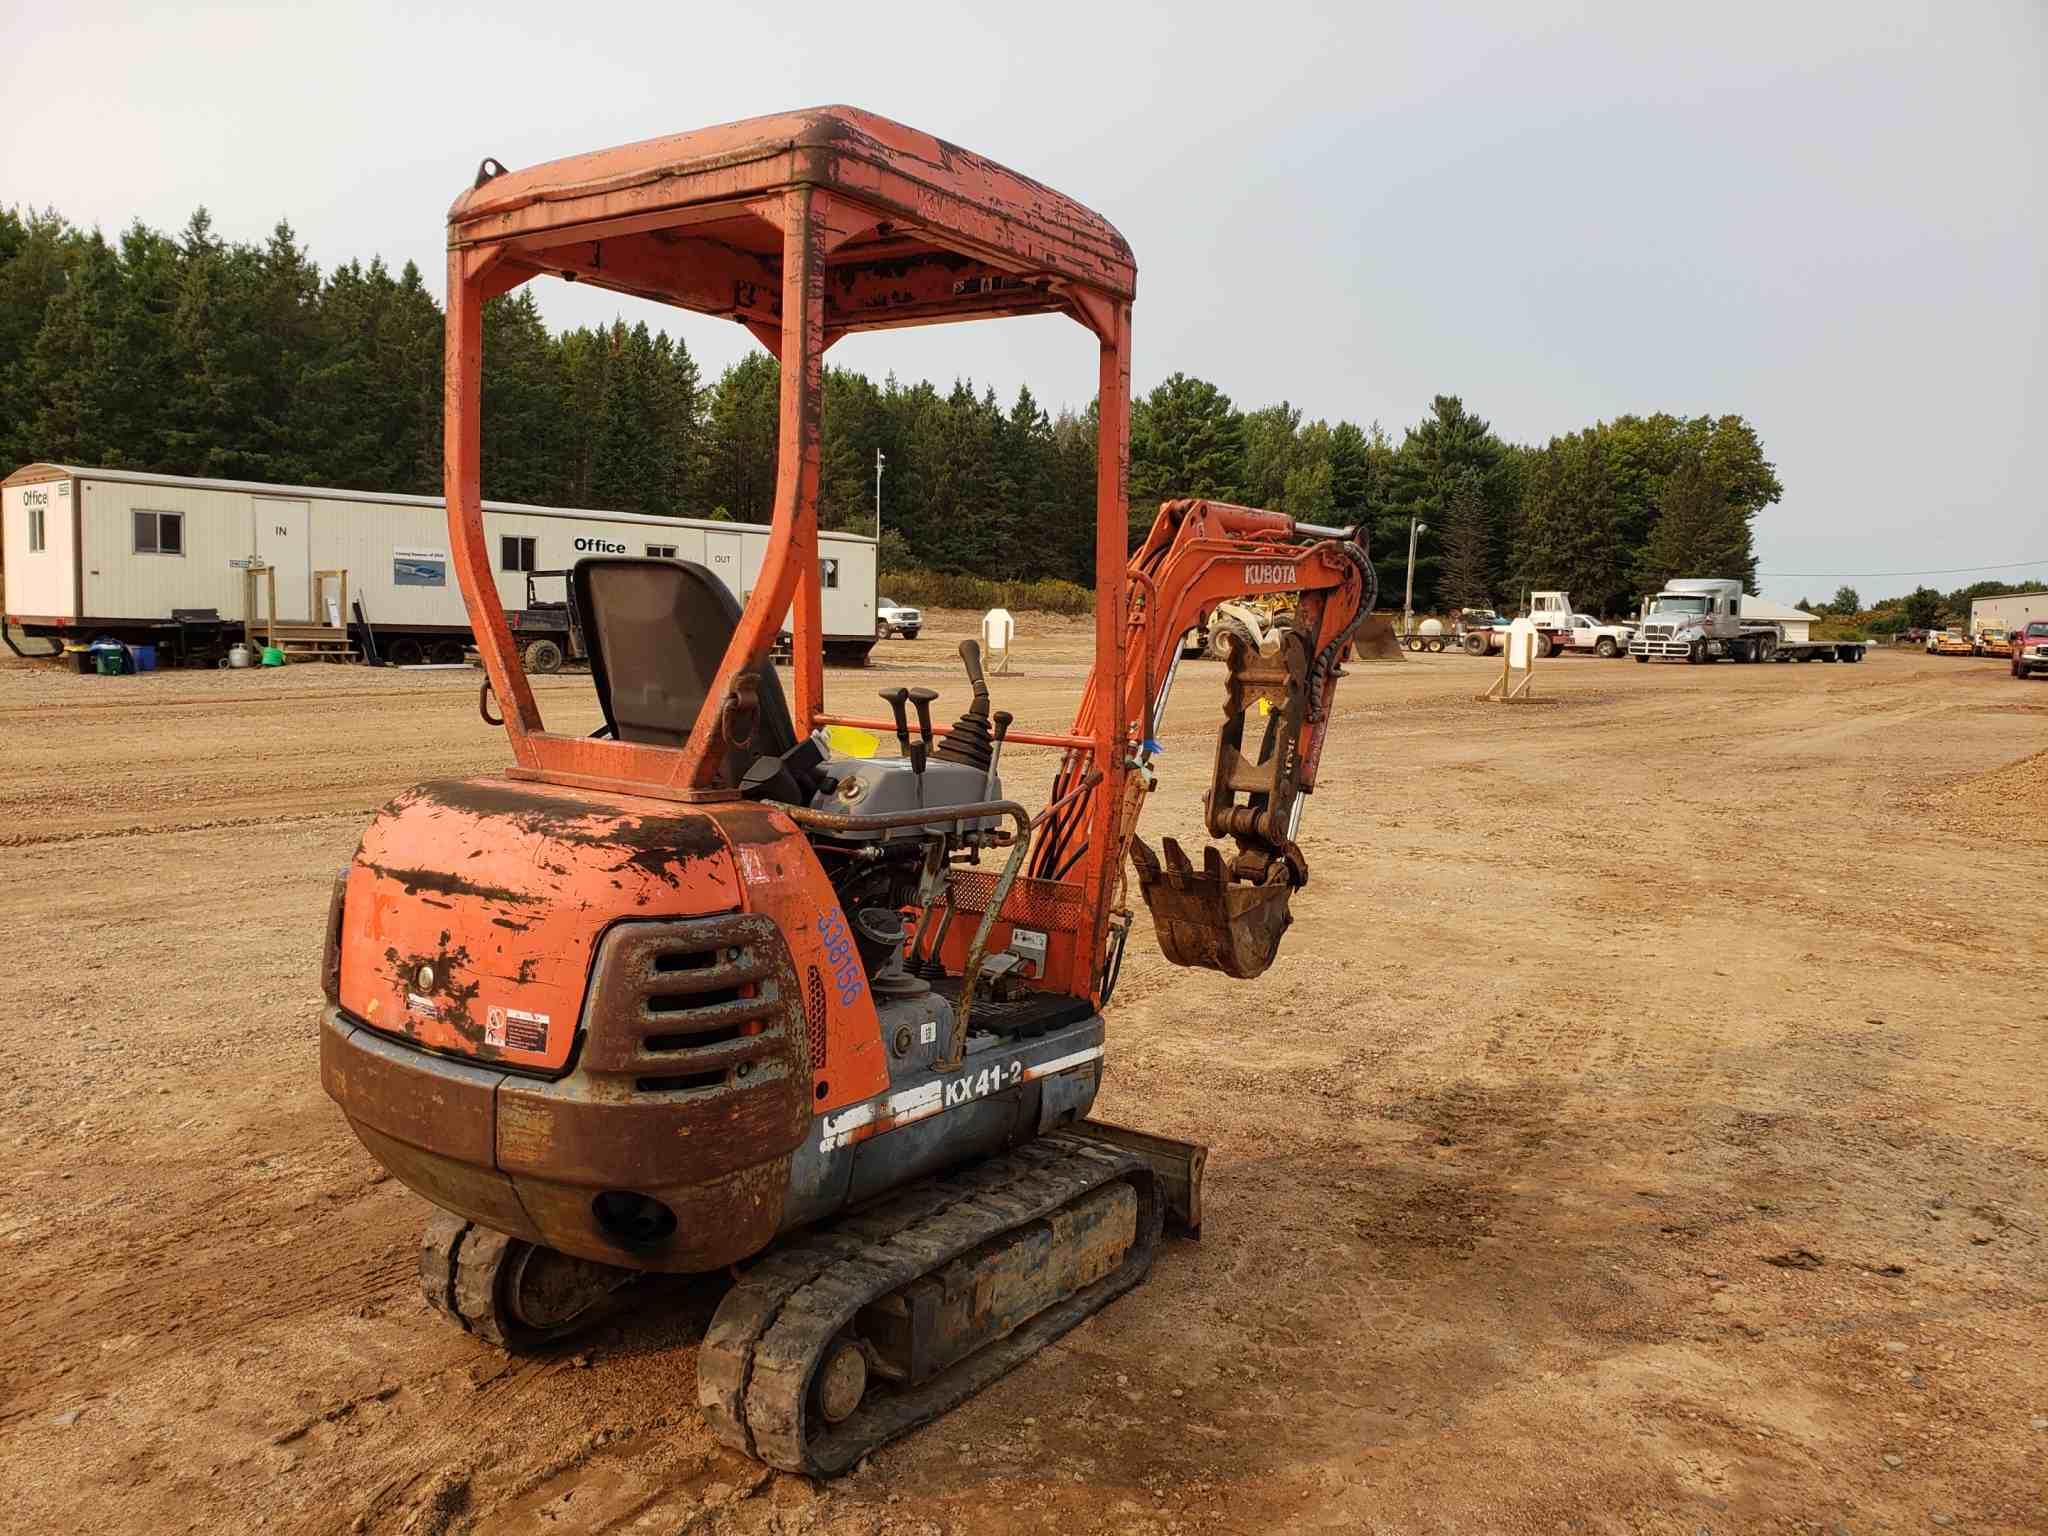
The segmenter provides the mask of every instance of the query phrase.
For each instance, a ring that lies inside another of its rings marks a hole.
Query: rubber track
[[[437,1209],[429,1217],[422,1233],[419,1260],[419,1274],[424,1299],[432,1309],[445,1315],[458,1327],[464,1326],[454,1295],[458,1251],[463,1237],[471,1224],[463,1218]]]
[[[429,1219],[422,1233],[419,1272],[425,1301],[461,1329],[507,1350],[517,1347],[521,1330],[502,1315],[498,1294],[498,1276],[513,1239],[438,1209]]]
[[[699,1352],[699,1403],[722,1442],[785,1471],[826,1477],[848,1469],[870,1451],[948,1410],[1010,1370],[1137,1283],[1148,1270],[1162,1233],[1163,1207],[1150,1166],[1115,1148],[1055,1133],[977,1165],[922,1183],[771,1253],[749,1270],[722,1302]],[[808,1424],[810,1385],[826,1350],[862,1307],[1005,1232],[1037,1220],[1118,1179],[1130,1179],[1140,1198],[1137,1236],[1120,1267],[915,1388],[878,1387],[849,1419],[812,1438]]]

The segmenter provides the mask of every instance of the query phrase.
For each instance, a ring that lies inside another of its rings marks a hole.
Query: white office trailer
[[[355,615],[340,608],[343,572],[350,610],[358,605],[385,655],[403,638],[406,652],[446,655],[473,638],[451,556],[444,502],[434,497],[265,484],[33,463],[0,481],[0,566],[6,618],[29,636],[86,641],[105,633],[131,642],[164,641],[214,623],[238,631],[249,614],[252,565],[276,585],[276,620],[292,624],[351,624]],[[590,555],[662,556],[706,565],[744,602],[769,542],[764,526],[710,520],[484,502],[484,520],[499,597],[514,618],[528,604],[528,572],[566,569]],[[821,534],[822,615],[828,652],[840,659],[862,661],[877,639],[876,541],[865,534]],[[257,591],[257,619],[268,605],[266,589]]]

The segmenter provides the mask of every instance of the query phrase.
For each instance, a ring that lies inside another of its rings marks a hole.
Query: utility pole
[[[1411,530],[1408,553],[1408,559],[1402,630],[1405,635],[1413,630],[1412,602],[1413,588],[1413,569],[1416,556],[1418,539],[1421,532],[1427,531],[1427,525],[1416,518],[1411,518]]]
[[[885,463],[885,456],[879,446],[876,451],[875,464],[876,487],[875,492],[875,536],[878,546],[882,531],[882,509],[881,505],[883,468]]]

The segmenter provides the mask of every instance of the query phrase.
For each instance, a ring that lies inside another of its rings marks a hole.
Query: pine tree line
[[[415,268],[348,262],[323,276],[283,222],[261,246],[221,242],[203,209],[174,237],[134,224],[113,244],[52,214],[0,210],[0,467],[44,459],[189,474],[430,493],[440,489],[441,308]],[[1178,373],[1133,402],[1131,534],[1140,536],[1163,498],[1197,495],[1283,510],[1306,521],[1368,525],[1385,604],[1401,601],[1412,522],[1418,524],[1415,608],[1514,605],[1529,588],[1564,587],[1589,611],[1621,611],[1670,575],[1755,576],[1752,519],[1782,493],[1756,432],[1739,417],[1625,416],[1534,447],[1504,442],[1456,396],[1441,396],[1397,444],[1380,425],[1310,420],[1288,401],[1244,412],[1217,385]],[[759,521],[770,518],[777,457],[778,366],[753,353],[707,385],[683,341],[639,324],[550,332],[528,288],[486,305],[482,485],[493,499]],[[872,528],[876,453],[884,454],[884,564],[1016,579],[1092,580],[1095,407],[1050,413],[1023,387],[1006,408],[991,390],[958,380],[949,388],[826,370],[819,513],[828,528]]]

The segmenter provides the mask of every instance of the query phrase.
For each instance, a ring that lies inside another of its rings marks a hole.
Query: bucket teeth
[[[1175,839],[1163,839],[1164,861],[1141,840],[1132,840],[1132,858],[1139,872],[1140,889],[1151,912],[1162,951],[1170,963],[1190,967],[1214,969],[1238,979],[1254,979],[1269,967],[1290,921],[1291,884],[1284,880],[1255,884],[1233,881],[1216,846],[1206,846],[1199,875]]]

